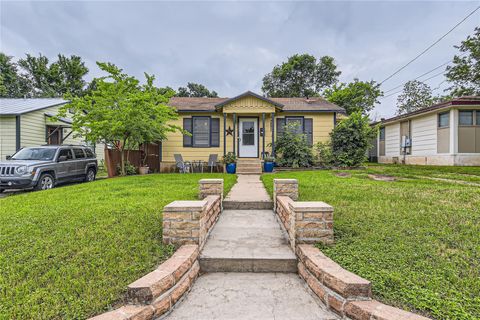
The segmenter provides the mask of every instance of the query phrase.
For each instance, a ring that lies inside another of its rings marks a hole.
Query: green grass
[[[89,183],[73,185],[40,192],[32,192],[0,199],[0,319],[82,319],[92,316],[120,303],[128,284],[152,270],[172,253],[172,248],[162,246],[161,212],[163,207],[171,201],[183,199],[196,199],[198,192],[198,179],[208,177],[224,177],[225,190],[229,191],[235,180],[235,176],[218,174],[163,174],[109,179]]]
[[[439,319],[480,319],[480,187],[421,179],[417,175],[430,176],[465,173],[478,176],[480,168],[442,168],[401,166],[369,166],[367,170],[353,172],[352,178],[337,178],[332,171],[288,172],[261,176],[270,194],[274,178],[295,178],[299,180],[300,200],[309,201],[324,201],[334,206],[335,245],[328,247],[319,246],[322,251],[345,268],[371,281],[375,298],[392,305]],[[406,177],[395,182],[374,181],[367,178],[368,171]]]

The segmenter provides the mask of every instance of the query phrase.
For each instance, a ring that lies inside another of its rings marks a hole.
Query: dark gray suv
[[[44,146],[23,148],[5,161],[0,162],[0,193],[7,189],[29,189],[44,190],[53,188],[56,184],[73,181],[94,181],[97,171],[97,162],[95,154],[89,147],[72,145],[62,145],[58,146]]]

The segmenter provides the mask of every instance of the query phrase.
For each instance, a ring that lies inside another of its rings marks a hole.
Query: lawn
[[[429,180],[417,176],[457,175],[466,174],[471,178],[480,177],[480,168],[443,168],[400,166],[369,166],[366,170],[350,171],[353,175],[349,178],[336,177],[334,171],[318,171],[288,172],[261,176],[267,188],[272,193],[273,178],[295,178],[299,180],[300,200],[309,201],[324,201],[334,206],[335,245],[328,247],[319,246],[323,252],[347,269],[373,282],[373,296],[386,303],[438,319],[480,319],[480,188],[476,186]],[[390,182],[368,180],[367,174],[372,172],[388,174],[403,177],[398,181]]]
[[[164,206],[172,201],[180,199],[196,199],[198,192],[198,179],[209,177],[224,177],[226,192],[230,189],[235,180],[235,175],[209,174],[163,174],[109,179],[89,183],[72,185],[46,191],[32,192],[0,199],[0,319],[84,319],[106,310],[120,302],[129,283],[152,270],[172,253],[172,248],[162,245],[161,211]]]

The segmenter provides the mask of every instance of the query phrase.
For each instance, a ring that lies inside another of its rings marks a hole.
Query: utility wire
[[[387,81],[411,64],[428,51],[443,39],[461,24],[471,16],[477,11],[480,9],[480,6],[479,6],[471,12],[446,33],[429,46],[406,64],[397,70],[392,74],[379,83],[381,84],[380,85]]]
[[[423,82],[427,81],[436,77],[440,75],[443,75],[444,73],[444,71],[441,72],[436,74],[422,81]],[[404,90],[402,90],[389,94],[386,96],[381,97],[382,100],[389,97],[402,92]]]

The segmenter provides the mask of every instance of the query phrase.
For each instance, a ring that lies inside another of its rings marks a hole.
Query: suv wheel
[[[45,190],[52,189],[54,186],[54,179],[52,175],[47,173],[46,174],[42,174],[35,188],[35,190]]]
[[[0,193],[3,193],[5,189],[0,189]]]
[[[90,168],[90,170],[89,168],[85,177],[85,181],[87,182],[91,182],[95,180],[95,177],[96,173],[94,169],[92,168]]]

